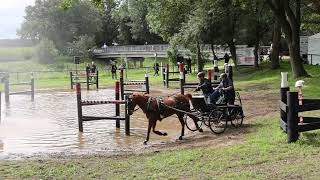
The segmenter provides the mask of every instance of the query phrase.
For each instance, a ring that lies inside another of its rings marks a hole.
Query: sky
[[[19,38],[16,34],[16,30],[20,28],[20,26],[23,21],[25,13],[25,7],[29,5],[33,5],[35,0],[0,0],[0,39],[10,39]]]

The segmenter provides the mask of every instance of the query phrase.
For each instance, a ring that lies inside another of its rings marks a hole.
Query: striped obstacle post
[[[74,72],[70,71],[70,86],[72,90],[73,88],[74,83],[73,80],[73,73]]]
[[[117,81],[115,83],[115,100],[120,100],[120,93],[119,95],[120,91],[120,83],[121,82]],[[116,116],[120,116],[120,105],[118,104],[117,103],[115,107],[116,115]],[[120,128],[120,120],[116,120],[116,128]]]
[[[166,71],[165,70],[166,74],[165,76],[166,80],[165,78],[166,82],[166,87],[169,88],[169,64],[167,64]]]
[[[179,76],[180,82],[180,93],[183,94],[184,94],[184,85],[185,77],[184,64],[182,63],[180,63],[179,66],[180,78]]]
[[[83,124],[82,111],[81,92],[81,87],[80,83],[77,83],[76,86],[77,101],[78,117],[78,128],[80,132],[83,132]]]
[[[303,104],[303,96],[302,89],[304,85],[304,81],[302,80],[298,80],[297,82],[296,80],[295,86],[298,90],[298,95],[299,105],[302,106]],[[302,112],[299,112],[299,123],[303,123],[303,116]]]
[[[288,72],[281,72],[281,82],[280,97],[280,101],[284,104],[288,103],[287,102],[287,91],[288,93],[290,89],[288,85]],[[286,133],[287,131],[287,126],[286,128],[287,120],[287,113],[285,111],[281,110],[280,111],[280,126]]]
[[[163,81],[163,86],[166,86],[166,72],[165,67],[162,67],[162,71]]]
[[[145,79],[146,93],[149,94],[150,94],[150,90],[149,81],[149,76],[147,72],[145,75]]]
[[[210,68],[207,73],[208,78],[209,82],[213,82],[211,81],[212,79],[212,70]]]
[[[214,80],[218,80],[219,73],[218,62],[217,60],[214,60],[214,74],[213,72],[214,76]]]
[[[124,100],[124,80],[123,73],[123,69],[120,69],[120,80],[119,78],[120,82],[121,96],[121,100]]]

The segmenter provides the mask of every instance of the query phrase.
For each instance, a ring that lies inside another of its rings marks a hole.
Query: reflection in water
[[[72,153],[77,154],[103,152],[129,151],[138,146],[143,146],[142,143],[145,138],[147,126],[147,120],[141,111],[137,111],[131,118],[131,136],[125,136],[124,123],[122,120],[120,129],[115,129],[115,121],[98,121],[84,122],[84,133],[79,133],[78,130],[76,100],[75,92],[53,92],[51,93],[40,93],[36,94],[35,101],[31,102],[29,96],[14,96],[10,97],[10,103],[5,106],[3,101],[2,112],[2,120],[0,124],[0,158],[8,157],[9,154],[19,154],[27,156],[42,153]],[[181,126],[177,118],[173,116],[158,124],[157,129],[167,131],[170,136],[166,137],[156,135],[151,133],[150,141],[165,141],[174,138],[179,134]],[[84,107],[82,112],[86,115],[102,116],[115,115],[115,109],[114,105],[101,105],[95,106]],[[83,99],[94,100],[109,100],[114,98],[114,94],[113,90],[101,90],[97,91],[83,91]]]

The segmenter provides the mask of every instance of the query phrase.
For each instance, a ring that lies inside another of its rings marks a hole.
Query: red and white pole
[[[300,107],[302,104],[303,106],[303,94],[302,89],[304,85],[304,81],[302,80],[298,80],[297,82],[296,80],[295,87],[298,88],[298,97]],[[302,123],[303,123],[303,116],[301,111],[299,114],[299,122]]]

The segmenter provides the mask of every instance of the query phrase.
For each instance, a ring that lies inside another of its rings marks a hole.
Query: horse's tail
[[[192,95],[188,93],[189,94],[184,95],[190,100],[192,99]]]

